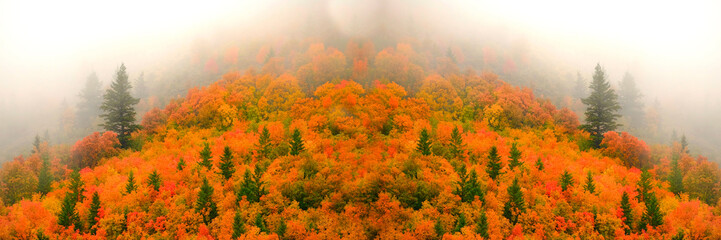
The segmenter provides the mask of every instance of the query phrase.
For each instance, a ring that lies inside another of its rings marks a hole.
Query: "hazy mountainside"
[[[582,118],[584,107],[580,101],[585,95],[576,92],[579,79],[587,81],[597,60],[609,68],[610,81],[616,90],[626,70],[635,75],[644,105],[639,113],[644,120],[640,123],[625,122],[622,128],[652,144],[670,144],[673,129],[680,136],[685,133],[692,144],[690,148],[715,160],[717,155],[717,132],[714,123],[717,118],[713,96],[704,101],[683,103],[690,98],[664,99],[664,93],[649,91],[649,85],[657,85],[659,80],[644,74],[631,59],[621,54],[610,57],[600,54],[583,54],[570,47],[548,45],[548,39],[540,38],[507,20],[513,16],[489,6],[471,10],[457,0],[450,3],[421,2],[405,0],[371,1],[302,0],[292,2],[270,1],[248,9],[248,14],[233,12],[231,16],[218,15],[224,24],[203,25],[204,31],[185,33],[189,37],[174,37],[184,41],[171,44],[157,43],[143,36],[144,46],[176,46],[163,51],[146,49],[116,50],[127,54],[103,58],[96,56],[87,59],[97,59],[81,67],[72,66],[82,74],[57,74],[47,79],[64,77],[72,80],[61,84],[73,86],[69,89],[38,83],[29,87],[34,93],[19,95],[9,90],[0,90],[0,114],[4,117],[0,126],[0,162],[11,159],[20,153],[28,155],[34,135],[38,135],[53,144],[71,144],[99,128],[95,126],[82,126],[79,93],[86,75],[96,70],[104,89],[110,81],[109,77],[120,61],[125,61],[134,86],[140,88],[141,78],[145,90],[135,93],[141,100],[137,112],[145,112],[155,107],[163,107],[173,99],[184,96],[190,88],[209,85],[229,71],[253,68],[262,74],[271,49],[281,68],[274,71],[299,73],[299,82],[304,82],[298,68],[311,60],[301,57],[311,43],[320,42],[345,54],[348,69],[355,66],[349,52],[349,41],[364,43],[361,48],[368,54],[369,78],[378,76],[373,71],[374,58],[383,49],[396,47],[399,42],[411,47],[416,52],[407,60],[424,70],[433,69],[446,78],[448,72],[459,74],[469,69],[493,72],[510,84],[531,88],[536,95],[549,100],[557,106],[569,108]],[[456,68],[441,69],[444,59],[452,60]],[[346,71],[339,79],[350,79],[350,71]],[[2,83],[23,82],[24,78]],[[411,77],[409,81],[419,81],[419,77]],[[703,105],[713,105],[706,109],[698,109]],[[578,55],[589,56],[578,61]],[[653,104],[661,96],[661,104]],[[415,94],[415,89],[408,89],[410,94]],[[309,95],[313,89],[304,89]],[[587,44],[594,42],[577,40]],[[367,89],[371,84],[362,84]],[[570,53],[576,58],[565,56]]]
[[[228,72],[206,87],[190,89],[185,97],[168,101],[164,109],[152,108],[142,118],[142,129],[131,134],[130,149],[119,149],[117,134],[110,132],[90,134],[70,148],[38,142],[33,154],[6,163],[0,172],[3,203],[0,207],[0,238],[125,239],[135,238],[276,239],[369,239],[384,238],[433,239],[567,238],[576,235],[590,238],[721,239],[721,209],[719,205],[719,169],[703,157],[690,157],[685,142],[650,146],[627,133],[607,132],[601,148],[591,149],[589,134],[580,130],[577,116],[568,109],[558,109],[548,99],[536,98],[531,90],[510,85],[491,72],[460,71],[461,52],[451,49],[436,54],[415,51],[411,44],[398,44],[375,53],[370,42],[349,42],[345,53],[320,43],[300,44],[299,51],[282,51],[272,47],[263,47],[257,57],[262,68]],[[204,71],[218,71],[211,60],[204,61]]]

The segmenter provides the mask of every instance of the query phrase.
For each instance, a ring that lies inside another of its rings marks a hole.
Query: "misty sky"
[[[329,0],[316,2],[322,6],[307,6],[327,11],[336,28],[344,35],[366,37],[373,32],[350,26],[353,21],[371,24],[380,7],[397,14],[399,19],[406,19],[404,13],[412,12],[418,27],[430,34],[442,34],[451,39],[476,39],[493,36],[510,41],[526,43],[536,55],[544,56],[563,72],[580,72],[589,80],[596,62],[603,64],[613,83],[620,81],[625,71],[631,71],[645,96],[647,105],[656,98],[668,109],[677,112],[680,117],[710,118],[712,114],[720,114],[718,90],[721,85],[721,1],[629,1],[625,0],[593,1],[552,0],[548,1],[428,1],[355,1]],[[0,115],[0,124],[20,121],[35,122],[48,116],[37,109],[48,110],[47,106],[57,107],[65,99],[74,106],[77,94],[89,73],[95,70],[106,85],[111,79],[113,72],[121,62],[125,62],[132,79],[141,71],[154,71],[185,53],[197,39],[222,38],[225,32],[241,32],[249,34],[278,34],[284,27],[293,26],[293,13],[295,5],[290,1],[149,1],[137,0],[114,2],[82,0],[68,1],[0,0]],[[43,131],[34,128],[44,124],[18,124],[17,127],[26,127],[28,135]],[[7,136],[0,130],[0,138],[12,138],[18,136]],[[30,138],[17,141],[30,142]],[[45,123],[46,127],[56,123]]]

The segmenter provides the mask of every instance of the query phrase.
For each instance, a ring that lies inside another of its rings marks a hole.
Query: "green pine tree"
[[[462,160],[463,155],[465,151],[466,146],[463,142],[462,135],[458,127],[456,126],[453,130],[451,134],[450,147],[450,152],[453,158],[458,158]]]
[[[573,186],[574,182],[572,175],[567,171],[565,169],[563,173],[561,176],[560,183],[562,190],[562,191],[566,191],[568,188]]]
[[[242,217],[239,211],[236,211],[236,213],[234,217],[233,226],[233,233],[232,238],[235,239],[239,238],[241,235],[245,233],[245,221]]]
[[[155,169],[149,176],[147,181],[148,185],[154,189],[155,191],[159,191],[160,186],[162,182],[160,176]]]
[[[265,232],[265,233],[269,232],[269,231],[265,225],[265,223],[263,217],[261,213],[259,213],[256,215],[255,222],[255,226],[259,228],[261,232]]]
[[[466,226],[467,222],[466,221],[465,215],[462,213],[460,213],[457,219],[456,224],[452,232],[460,232],[462,228]]]
[[[75,209],[75,206],[77,202],[76,197],[70,192],[66,193],[62,203],[61,210],[58,214],[58,224],[65,227],[69,227],[74,224],[76,229],[78,229],[79,220],[79,216]]]
[[[654,193],[649,193],[646,197],[645,201],[646,209],[642,217],[642,222],[641,229],[646,229],[646,226],[651,225],[649,226],[656,227],[660,225],[663,224],[663,216],[660,210],[660,205],[659,207],[658,201]]]
[[[203,183],[198,194],[198,196],[195,209],[197,213],[201,215],[203,220],[206,225],[210,224],[214,218],[218,216],[218,212],[216,204],[213,200],[212,197],[214,191],[213,187],[209,185],[208,180],[204,177]]]
[[[225,146],[223,155],[221,157],[218,168],[220,171],[219,173],[227,180],[231,178],[235,171],[235,167],[233,161],[233,156],[231,150],[229,146]]]
[[[670,184],[670,186],[669,190],[675,194],[679,194],[684,191],[683,182],[683,177],[684,177],[678,164],[678,160],[677,158],[673,158],[671,162],[671,168],[670,172],[668,176],[668,180]]]
[[[31,152],[33,154],[38,153],[40,152],[41,142],[39,135],[36,134],[33,144],[33,148]]]
[[[633,218],[632,211],[628,194],[624,191],[622,196],[621,205],[620,207],[622,211],[623,215],[623,221],[627,228],[625,228],[626,234],[630,234],[630,229],[633,223]]]
[[[645,202],[648,195],[652,187],[651,178],[652,177],[650,173],[646,170],[644,170],[641,175],[640,179],[637,183],[637,193],[638,191],[637,200],[639,201],[643,201]]]
[[[439,218],[435,223],[434,225],[434,229],[437,235],[438,239],[442,239],[442,237],[445,233],[445,230]]]
[[[544,169],[544,165],[542,160],[539,156],[536,162],[536,166],[539,171],[545,170]]]
[[[282,240],[282,238],[287,230],[287,225],[285,220],[281,218],[279,225],[276,230],[275,232]]]
[[[37,191],[43,195],[43,196],[50,192],[52,190],[51,185],[53,178],[52,174],[50,171],[50,164],[48,158],[48,156],[43,156],[42,159],[43,160],[41,168],[38,174],[38,187]]]
[[[257,167],[256,169],[256,176],[251,176],[250,170],[246,170],[243,177],[239,191],[236,194],[237,199],[240,200],[244,196],[247,198],[245,199],[251,203],[258,202],[262,196],[267,193],[260,180],[260,175],[261,173]]]
[[[186,165],[186,163],[184,159],[184,158],[181,157],[178,162],[176,167],[178,171],[182,171]]]
[[[36,235],[36,239],[39,240],[50,240],[50,238],[44,234],[42,230],[38,230],[40,231],[37,231]]]
[[[100,200],[97,190],[93,195],[92,200],[89,211],[87,221],[88,225],[87,226],[91,233],[95,234],[97,228],[93,227],[98,223],[99,211],[101,206],[100,205]]]
[[[103,100],[102,85],[96,73],[92,72],[87,78],[84,88],[81,91],[79,95],[79,101],[77,105],[76,120],[77,118],[77,127],[81,129],[95,129],[93,125],[94,122],[100,114],[100,106]]]
[[[82,193],[84,192],[84,183],[81,179],[80,177],[80,173],[77,171],[73,171],[70,175],[70,187],[69,185],[70,194],[72,194],[73,200],[76,202],[83,201],[83,197]]]
[[[452,49],[450,47],[447,49],[446,56],[446,57],[450,59],[452,63],[457,64],[457,59],[453,53]]]
[[[502,172],[501,173],[502,165],[501,160],[497,150],[496,146],[492,146],[489,152],[488,157],[489,160],[486,167],[486,171],[491,179],[496,180],[496,179]]]
[[[470,203],[474,201],[476,196],[483,200],[485,194],[482,189],[477,179],[477,174],[475,170],[471,170],[470,174],[467,174],[466,171],[465,166],[461,166],[458,172],[460,180],[457,184],[459,185],[453,193],[461,197],[462,202],[466,202]]]
[[[509,164],[509,168],[512,169],[523,164],[520,161],[521,155],[522,155],[521,151],[517,148],[517,144],[518,143],[514,142],[510,150],[510,154],[509,158],[510,158]]]
[[[64,197],[63,202],[61,207],[61,211],[58,216],[58,224],[67,227],[74,225],[75,229],[82,229],[82,224],[80,221],[79,215],[75,208],[76,203],[82,201],[82,193],[84,190],[84,184],[80,178],[80,175],[78,171],[73,171],[70,175],[70,183],[69,190]]]
[[[420,134],[420,138],[419,138],[416,150],[420,153],[425,156],[431,155],[431,147],[432,143],[430,139],[430,136],[427,129],[423,129]]]
[[[681,150],[682,152],[687,154],[689,153],[688,146],[688,142],[686,137],[684,133],[681,138]]]
[[[584,187],[584,189],[590,193],[595,193],[595,185],[593,180],[593,176],[591,172],[590,171],[587,173],[586,184]]]
[[[296,156],[298,155],[305,150],[304,145],[301,134],[299,129],[295,129],[291,137],[290,146],[291,149],[290,152],[291,155]]]
[[[591,95],[581,101],[588,107],[585,113],[586,119],[586,124],[582,125],[582,128],[590,133],[593,147],[599,148],[603,138],[603,134],[609,131],[612,131],[621,125],[617,123],[617,118],[621,116],[618,113],[621,107],[618,101],[618,97],[608,81],[604,69],[598,64],[596,65],[593,80],[590,85]]]
[[[137,129],[135,106],[140,100],[132,96],[130,90],[132,87],[129,81],[124,64],[122,64],[116,73],[115,79],[103,97],[103,102],[100,108],[105,112],[100,115],[104,120],[103,127],[108,131],[116,132],[122,148],[128,148],[130,145],[130,134]]]
[[[271,147],[272,145],[271,144],[269,130],[264,126],[261,132],[258,142],[255,147],[256,151],[259,156],[259,158],[270,158]]]
[[[518,222],[518,218],[521,213],[525,212],[525,201],[520,186],[518,182],[518,178],[514,178],[512,185],[508,187],[507,192],[510,199],[505,203],[504,207],[503,216],[509,220],[513,226]]]
[[[488,232],[488,228],[487,217],[485,213],[485,211],[481,211],[480,217],[479,218],[476,222],[476,233],[487,239],[488,237],[489,239]]]
[[[128,194],[136,190],[137,188],[137,186],[135,184],[134,173],[131,171],[130,170],[127,182],[125,189],[126,189],[126,193],[128,193]]]
[[[620,84],[619,93],[619,102],[621,106],[621,111],[622,115],[629,119],[629,127],[632,129],[639,129],[643,127],[644,115],[644,105],[642,101],[643,96],[640,92],[632,75],[628,72],[626,72]]]
[[[212,162],[210,160],[212,157],[212,153],[208,142],[205,142],[204,144],[204,148],[202,149],[200,153],[201,161],[199,164],[201,166],[205,167],[209,170],[210,170],[212,166]]]

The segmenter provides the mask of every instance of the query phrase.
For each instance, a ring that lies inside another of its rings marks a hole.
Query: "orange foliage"
[[[114,132],[91,134],[70,148],[40,146],[51,158],[51,172],[56,178],[48,195],[35,194],[43,155],[20,156],[0,170],[0,188],[4,203],[0,205],[0,239],[29,239],[41,232],[52,239],[231,239],[236,212],[245,231],[239,239],[481,239],[486,233],[489,239],[668,239],[683,231],[691,239],[721,239],[721,218],[718,203],[720,172],[704,158],[679,154],[679,163],[686,191],[677,196],[667,190],[668,161],[676,150],[666,146],[654,147],[653,153],[665,164],[651,163],[651,151],[644,142],[626,133],[607,132],[602,150],[581,151],[579,145],[589,134],[578,130],[578,118],[568,109],[557,109],[549,100],[537,98],[530,90],[511,86],[490,71],[457,73],[448,58],[427,49],[413,50],[418,44],[399,44],[375,54],[372,43],[349,43],[345,53],[317,42],[304,50],[282,49],[290,54],[276,57],[269,46],[262,47],[255,59],[264,66],[259,75],[253,70],[228,72],[212,85],[189,90],[187,96],[170,101],[164,109],[152,108],[142,120],[143,130],[132,135],[143,144],[142,150],[117,152]],[[59,162],[69,156],[71,167],[82,167],[83,197],[75,207],[82,222],[87,220],[92,194],[97,191],[102,202],[95,234],[82,229],[65,228],[56,224],[64,196],[71,190],[67,167]],[[656,195],[665,223],[651,230],[625,233],[620,201],[622,191],[630,195],[630,209],[637,222],[646,210],[646,204],[635,199],[641,171],[637,167],[648,167],[653,177],[650,191]],[[218,216],[206,224],[195,208],[204,178],[213,189],[212,201],[217,205]],[[514,225],[504,215],[504,204],[511,199],[507,190],[517,178],[525,208]],[[493,47],[482,48],[485,65],[505,65],[508,72],[522,71],[510,57],[499,58]],[[460,128],[464,157],[451,159],[447,153],[454,127]],[[491,148],[497,148],[502,174],[492,180],[486,171]],[[217,173],[226,145],[231,153],[230,164],[236,172],[228,179]],[[424,156],[416,150],[422,128],[429,130],[432,154]],[[483,194],[474,201],[463,201],[458,192],[464,180],[466,187],[477,186]],[[288,154],[294,129],[299,129],[304,148],[297,156]],[[266,127],[269,133],[269,156],[258,157],[260,135]],[[204,143],[210,144],[211,169],[199,165]],[[511,146],[515,144],[521,153],[518,167],[509,167]],[[237,64],[238,48],[226,48],[224,63]],[[566,171],[575,182],[562,192],[560,177]],[[157,192],[149,183],[149,175],[157,173],[161,181]],[[589,173],[596,188],[593,194],[584,187]],[[130,172],[134,174],[136,189],[127,191]],[[450,49],[458,63],[465,58],[457,48]],[[487,232],[476,232],[483,213]],[[260,191],[260,197],[249,202],[248,191]],[[617,164],[619,157],[627,166]]]

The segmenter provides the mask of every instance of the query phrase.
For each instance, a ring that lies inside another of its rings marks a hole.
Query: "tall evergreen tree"
[[[678,164],[678,159],[675,157],[673,157],[671,163],[671,168],[670,172],[668,176],[668,180],[670,184],[670,186],[669,190],[675,194],[679,195],[678,194],[684,191],[683,182],[683,174]]]
[[[94,122],[102,112],[100,107],[103,101],[102,84],[99,80],[95,72],[93,72],[88,76],[84,87],[79,94],[80,99],[77,105],[77,112],[76,116],[78,125],[77,126],[82,129],[95,129]]]
[[[445,230],[440,219],[437,219],[434,225],[434,229],[438,238],[438,239],[442,239],[443,235],[445,234]]]
[[[581,72],[577,72],[577,79],[576,79],[573,91],[573,96],[578,99],[582,99],[582,98],[586,97],[587,84],[586,82],[580,73]]]
[[[574,183],[573,177],[572,176],[568,171],[564,170],[563,174],[561,176],[560,183],[562,190],[563,191],[565,191],[569,188],[567,187],[572,187]]]
[[[50,171],[50,165],[49,160],[47,155],[44,155],[41,157],[43,161],[41,168],[38,174],[38,190],[36,190],[44,196],[52,190],[51,185],[53,178],[52,174]]]
[[[162,183],[160,176],[157,172],[157,170],[154,170],[149,176],[147,181],[148,185],[149,186],[153,188],[156,192],[159,191],[160,186]]]
[[[450,59],[452,63],[457,64],[457,59],[455,55],[450,47],[449,46],[446,53],[446,57]]]
[[[646,170],[644,170],[641,175],[640,179],[637,183],[637,190],[638,194],[637,197],[638,201],[643,201],[645,202],[650,192],[652,187],[651,178],[652,177],[650,173]]]
[[[462,136],[460,131],[458,127],[456,126],[453,130],[451,134],[450,148],[450,152],[453,158],[457,158],[461,159],[465,151],[466,146],[463,142]]]
[[[99,212],[101,205],[99,197],[97,190],[92,196],[92,200],[89,211],[87,221],[88,224],[87,227],[93,235],[94,234],[95,234],[97,228],[93,228],[98,222]]]
[[[283,237],[285,233],[287,230],[287,226],[286,221],[282,218],[281,217],[279,225],[276,230],[275,232],[281,239],[285,239]]]
[[[224,151],[224,153],[221,157],[221,159],[218,167],[220,171],[219,173],[227,180],[231,178],[235,171],[235,167],[233,161],[233,156],[231,150],[229,146],[225,146]]]
[[[243,180],[239,189],[235,196],[239,201],[244,195],[248,201],[252,203],[255,202],[259,202],[262,196],[267,193],[260,180],[260,175],[263,174],[259,171],[256,171],[256,176],[251,176],[250,170],[246,170],[244,174]]]
[[[259,228],[261,232],[265,232],[265,233],[269,232],[269,231],[265,225],[264,219],[261,212],[256,215],[255,222],[255,226]]]
[[[79,217],[78,213],[75,208],[77,202],[82,201],[81,197],[84,190],[83,185],[79,172],[73,171],[70,175],[70,182],[69,191],[66,193],[61,206],[61,210],[58,214],[58,224],[65,227],[69,227],[74,224],[75,229],[82,229],[82,224]]]
[[[126,193],[128,193],[128,194],[136,190],[137,188],[137,186],[135,184],[134,174],[131,170],[129,173],[129,174],[125,189],[126,189]]]
[[[467,222],[464,214],[463,213],[459,213],[459,215],[457,219],[456,224],[452,232],[460,232],[462,228],[466,226]]]
[[[212,153],[210,149],[209,144],[208,142],[204,142],[204,148],[200,151],[201,163],[200,161],[199,165],[205,167],[209,170],[210,170],[212,166],[212,162],[210,160],[212,157]]]
[[[211,223],[214,218],[218,216],[217,204],[213,201],[212,196],[214,191],[213,187],[209,185],[208,180],[204,178],[197,198],[195,210],[202,216],[203,222],[207,225]]]
[[[295,129],[291,137],[290,146],[291,147],[290,152],[291,155],[296,156],[298,155],[305,150],[304,145],[301,134],[299,129]]]
[[[500,160],[500,156],[498,154],[497,148],[496,146],[492,146],[489,152],[488,157],[489,160],[486,167],[486,171],[491,179],[496,180],[497,177],[501,174],[502,164]]]
[[[522,165],[522,162],[520,162],[521,155],[522,155],[521,151],[517,148],[517,144],[518,143],[514,142],[510,150],[510,154],[509,158],[510,158],[509,164],[509,168],[512,169],[521,165]]]
[[[689,153],[688,146],[688,142],[684,132],[681,138],[681,151],[688,154]]]
[[[620,84],[619,95],[619,100],[621,107],[621,111],[622,115],[628,118],[630,126],[632,130],[638,129],[644,125],[644,113],[643,109],[644,105],[642,101],[643,96],[640,92],[636,85],[635,81],[633,77],[630,73],[626,72]]]
[[[488,228],[487,217],[485,211],[482,210],[479,218],[476,222],[476,233],[487,239],[489,238],[488,233]]]
[[[595,185],[593,180],[593,176],[591,172],[589,171],[587,174],[586,183],[584,187],[584,189],[590,193],[595,193]]]
[[[69,189],[74,201],[76,202],[81,201],[83,201],[83,197],[82,193],[84,192],[84,183],[81,179],[80,177],[80,173],[77,171],[72,171],[70,175],[70,184]]]
[[[462,202],[472,203],[477,195],[482,201],[485,194],[481,188],[477,178],[477,174],[475,169],[471,170],[470,174],[467,174],[465,166],[463,166],[459,169],[458,173],[460,180],[457,184],[459,185],[453,193],[461,197]]]
[[[625,228],[626,234],[629,234],[633,223],[633,216],[632,211],[629,200],[629,197],[626,191],[624,191],[622,196],[621,205],[620,207],[622,211],[623,215],[623,221],[627,228]]]
[[[40,138],[39,135],[36,134],[36,135],[33,142],[33,148],[31,152],[34,154],[40,152],[41,143],[42,143]]]
[[[79,216],[76,210],[75,211],[75,206],[77,202],[76,198],[75,198],[71,192],[66,193],[61,206],[61,210],[58,214],[58,224],[65,227],[70,227],[71,225],[75,225],[75,229],[80,229]]]
[[[431,155],[431,144],[430,136],[427,129],[423,129],[420,133],[420,137],[418,141],[416,150],[420,153],[425,156]]]
[[[642,225],[639,227],[642,229],[646,229],[646,226],[651,225],[649,226],[656,227],[660,225],[663,224],[663,216],[660,210],[660,205],[659,207],[658,201],[654,193],[649,193],[646,197],[645,201],[646,209],[642,217]]]
[[[264,126],[261,132],[258,142],[255,147],[256,151],[259,156],[259,158],[269,158],[270,156],[271,145],[270,136],[269,130]]]
[[[518,178],[514,178],[512,185],[508,187],[507,191],[508,193],[509,199],[504,205],[503,216],[510,221],[513,226],[518,222],[518,218],[521,213],[525,212],[525,201],[520,186],[518,182]]]
[[[235,239],[239,238],[243,234],[245,233],[245,221],[242,217],[240,213],[240,211],[236,211],[236,213],[234,217],[233,226],[233,231],[232,238]]]
[[[600,147],[604,133],[615,130],[619,125],[616,121],[619,116],[618,112],[621,108],[618,102],[616,93],[611,87],[607,79],[603,68],[597,63],[590,87],[592,91],[590,96],[581,100],[587,107],[585,114],[586,120],[586,124],[582,125],[582,128],[591,134],[592,146],[596,148]]]
[[[104,112],[101,116],[105,120],[102,125],[106,130],[116,132],[122,148],[128,148],[130,145],[130,133],[137,129],[136,118],[136,113],[134,107],[140,100],[133,97],[130,93],[131,85],[129,81],[124,64],[122,64],[116,73],[115,79],[112,83],[110,88],[106,92],[103,97],[103,101],[101,108]]]

